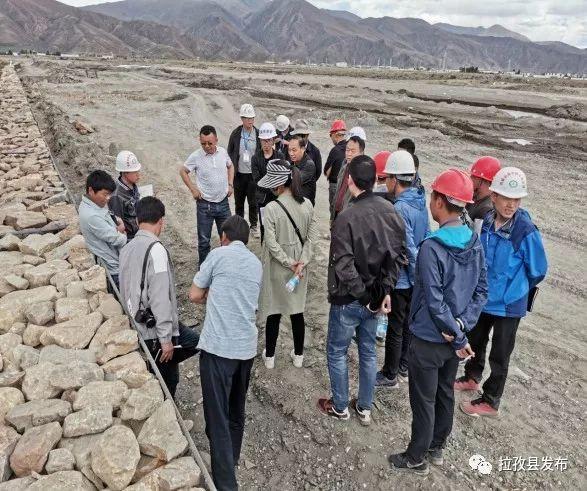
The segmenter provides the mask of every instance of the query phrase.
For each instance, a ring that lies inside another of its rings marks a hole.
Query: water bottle
[[[293,293],[300,281],[300,279],[298,275],[294,275],[286,284],[285,286],[286,290],[290,293]]]
[[[377,328],[376,337],[384,339],[386,336],[386,334],[388,326],[388,318],[387,314],[382,313],[377,315]]]

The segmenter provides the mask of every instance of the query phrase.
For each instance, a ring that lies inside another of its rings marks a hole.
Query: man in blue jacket
[[[424,239],[429,230],[428,212],[426,208],[426,200],[424,191],[411,186],[416,172],[414,160],[411,154],[405,150],[397,150],[388,157],[384,171],[388,175],[386,183],[388,191],[395,200],[395,208],[405,223],[408,264],[401,269],[398,280],[391,295],[391,311],[388,315],[388,326],[385,343],[385,360],[381,371],[377,372],[376,387],[399,388],[398,378],[408,381],[408,365],[407,354],[409,343],[408,317],[409,313],[415,274],[416,261],[419,245]]]
[[[493,328],[492,344],[489,360],[491,374],[484,384],[482,396],[471,401],[461,403],[461,409],[467,414],[475,417],[484,416],[497,416],[507,377],[510,357],[514,349],[516,334],[520,321],[531,307],[538,285],[545,277],[547,270],[547,260],[540,233],[525,210],[520,208],[521,198],[527,196],[526,176],[521,170],[513,167],[502,168],[495,176],[490,189],[495,211],[486,216],[482,226],[481,239],[486,256],[489,288],[488,301],[476,326],[470,334],[470,343],[477,356],[465,365],[465,375],[455,382],[455,390],[479,390],[485,363],[486,349],[490,332]]]
[[[454,393],[453,386],[457,371],[459,359],[474,355],[465,333],[475,326],[487,298],[486,266],[482,247],[479,238],[466,226],[462,225],[459,217],[466,203],[472,202],[473,185],[468,175],[456,169],[449,169],[438,176],[432,184],[433,191],[430,200],[431,216],[441,227],[422,242],[416,263],[415,280],[409,323],[412,336],[409,351],[409,393],[413,419],[410,443],[405,452],[388,456],[393,467],[410,471],[419,475],[426,475],[429,471],[427,460],[436,465],[443,465],[443,449],[452,429],[454,410]]]

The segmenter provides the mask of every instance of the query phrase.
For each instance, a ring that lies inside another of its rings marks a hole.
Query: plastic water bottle
[[[300,279],[298,275],[294,275],[286,284],[285,286],[286,290],[290,293],[293,293],[300,281]]]
[[[377,328],[376,337],[379,338],[385,338],[388,326],[388,318],[387,314],[377,314]]]

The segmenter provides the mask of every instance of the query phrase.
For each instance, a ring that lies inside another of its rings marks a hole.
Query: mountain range
[[[227,59],[257,61],[271,60],[322,63],[346,62],[365,65],[390,64],[401,67],[457,68],[463,66],[477,66],[482,69],[504,70],[509,68],[532,72],[558,72],[587,73],[587,50],[556,42],[536,43],[499,25],[471,28],[441,23],[433,24],[415,18],[362,18],[349,12],[320,9],[304,0],[127,0],[78,8],[68,6],[53,0],[0,0],[0,48],[29,49],[74,52],[108,53],[157,57]]]

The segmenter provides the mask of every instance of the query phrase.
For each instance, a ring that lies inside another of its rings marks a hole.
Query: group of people
[[[519,168],[504,167],[493,157],[481,157],[468,172],[450,168],[435,178],[427,208],[414,142],[404,138],[396,150],[379,152],[372,158],[365,154],[367,135],[362,127],[347,129],[344,120],[334,121],[329,132],[333,144],[323,169],[320,151],[308,140],[311,132],[305,119],[291,123],[284,114],[256,129],[254,106],[244,103],[240,112],[242,123],[231,134],[227,149],[219,146],[216,129],[206,124],[198,134],[201,148],[189,155],[179,174],[196,202],[199,267],[189,292],[189,301],[207,306],[201,334],[179,322],[173,268],[169,254],[159,239],[164,223],[165,207],[157,197],[139,197],[137,186],[141,165],[134,154],[124,151],[117,156],[118,182],[103,171],[93,171],[88,177],[80,209],[80,227],[90,250],[103,261],[172,393],[178,385],[178,363],[199,352],[204,414],[210,446],[212,475],[218,489],[238,489],[235,468],[239,461],[245,421],[245,404],[253,361],[257,354],[258,322],[265,327],[264,366],[270,371],[276,365],[279,328],[283,315],[290,318],[294,348],[288,354],[295,369],[304,367],[305,310],[309,276],[317,242],[316,182],[324,172],[329,184],[331,237],[327,284],[330,307],[326,350],[331,394],[316,401],[320,413],[344,422],[354,413],[362,425],[370,425],[374,391],[394,389],[407,380],[413,418],[410,442],[406,450],[389,456],[391,466],[426,475],[430,464],[442,465],[444,447],[453,425],[454,391],[480,390],[489,335],[493,332],[489,363],[491,371],[479,397],[461,403],[461,410],[472,416],[497,416],[519,323],[531,308],[539,283],[546,275],[547,261],[540,233],[520,203],[527,194],[526,176]],[[357,396],[350,398],[347,352],[354,340],[359,352],[359,384]],[[376,347],[382,324],[387,331],[378,341],[385,345],[385,359],[378,371]],[[261,259],[247,248],[250,235],[262,240]],[[214,223],[220,239],[220,247],[209,250]],[[456,378],[459,361],[466,360],[463,377]],[[229,197],[234,194],[236,214],[231,216]],[[438,230],[430,231],[429,216],[438,224]],[[243,216],[248,201],[248,223]]]

